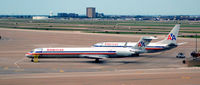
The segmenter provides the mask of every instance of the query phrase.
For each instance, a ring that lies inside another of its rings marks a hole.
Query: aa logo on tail
[[[168,39],[166,40],[176,40],[176,37],[172,32],[169,36],[168,34]]]
[[[145,44],[142,40],[140,43],[139,41],[138,47],[145,47]]]

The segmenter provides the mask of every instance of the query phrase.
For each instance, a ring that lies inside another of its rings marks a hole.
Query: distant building
[[[66,13],[59,13],[56,15],[60,18],[75,18],[79,17],[79,15],[74,13],[68,13],[70,14]]]
[[[80,15],[73,13],[70,13],[69,12],[68,17],[75,18],[76,18]]]
[[[86,8],[86,14],[88,18],[95,18],[96,16],[96,12],[94,7],[90,7]]]
[[[102,13],[96,13],[96,18],[103,18],[104,16],[104,14]]]
[[[50,17],[53,16],[53,11],[50,11],[49,17],[50,15]]]
[[[48,20],[50,18],[43,16],[35,16],[31,18],[34,20]]]
[[[68,17],[68,14],[66,13],[58,13],[57,16],[60,17]]]

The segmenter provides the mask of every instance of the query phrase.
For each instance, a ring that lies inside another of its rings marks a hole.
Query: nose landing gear
[[[38,61],[38,59],[39,55],[34,55],[33,54],[34,58],[31,58],[31,62],[33,62],[37,63]]]

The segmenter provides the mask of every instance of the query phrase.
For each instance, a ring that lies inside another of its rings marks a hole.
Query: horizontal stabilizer
[[[187,42],[181,42],[183,43],[178,43],[178,45],[181,45],[189,43]]]
[[[159,39],[153,36],[147,37],[149,36],[144,36],[143,39],[151,39],[149,40],[155,39]]]

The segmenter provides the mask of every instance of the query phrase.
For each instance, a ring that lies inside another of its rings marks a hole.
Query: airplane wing
[[[178,43],[178,45],[181,45],[189,43],[187,42],[181,42],[183,43]]]
[[[79,55],[84,58],[97,59],[105,59],[109,56],[105,55]]]

